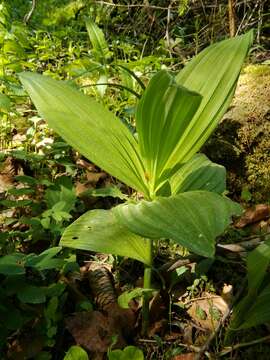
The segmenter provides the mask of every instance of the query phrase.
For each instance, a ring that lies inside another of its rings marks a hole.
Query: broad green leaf
[[[123,226],[118,223],[112,211],[110,210],[91,210],[86,213],[69,226],[68,226],[63,235],[60,242],[61,246],[64,246],[84,250],[93,251],[130,257],[138,260],[146,264],[151,264],[151,254],[148,242],[141,237],[131,232]]]
[[[226,188],[226,171],[224,167],[220,165],[214,163],[209,160],[205,155],[201,154],[196,154],[193,158],[183,165],[180,168],[170,179],[171,191],[172,195],[188,191],[197,190],[205,190],[214,192],[222,194]]]
[[[130,132],[121,121],[99,103],[63,82],[54,80],[48,77],[32,73],[21,73],[20,78],[24,86],[30,95],[39,112],[48,122],[50,126],[72,146],[87,158],[106,171],[130,186],[142,192],[147,193],[147,190],[143,181],[144,177],[144,170],[138,152],[138,146],[136,141]]]
[[[87,30],[93,49],[94,55],[98,62],[105,64],[107,59],[111,56],[110,55],[109,49],[102,30],[98,27],[92,19],[88,18],[87,20],[86,18],[86,26]]]
[[[134,288],[136,289],[131,289],[133,290],[123,292],[118,298],[118,304],[121,308],[128,309],[129,307],[129,303],[132,299],[136,298],[141,297],[146,293],[150,293],[150,294],[155,290],[151,289],[139,288]]]
[[[189,124],[197,110],[202,99],[199,93],[192,92],[185,88],[176,84],[173,77],[163,70],[157,73],[151,80],[142,97],[139,102],[136,115],[136,123],[139,141],[139,146],[147,172],[149,182],[154,190],[160,174],[174,149],[179,141],[179,139]],[[174,167],[178,162],[177,159],[170,167]]]
[[[270,261],[270,239],[264,243],[258,246],[249,254],[247,258],[248,280],[249,294],[252,294],[253,300],[256,293],[261,285],[264,278],[266,274],[266,271],[269,265]]]
[[[199,150],[213,131],[227,109],[234,93],[241,68],[253,39],[253,33],[251,31],[246,34],[214,44],[204,50],[190,61],[176,77],[176,82],[181,85],[186,87],[191,90],[199,93],[204,97],[200,106],[192,120],[187,127],[181,137],[167,164],[168,168],[172,167],[176,160],[180,162],[186,162]]]
[[[258,297],[252,299],[254,300],[250,302],[251,307],[248,309],[245,310],[247,311],[243,314],[243,318],[244,322],[236,329],[244,329],[263,324],[270,321],[270,284],[268,284],[258,296]]]
[[[215,248],[215,238],[223,232],[229,224],[232,215],[241,214],[241,207],[227,198],[221,196],[217,194],[206,191],[192,191],[165,198],[160,198],[151,202],[143,201],[137,204],[127,204],[116,206],[113,210],[119,222],[133,232],[142,236],[150,238],[169,238],[197,254],[208,257],[213,257]]]
[[[64,358],[64,360],[88,360],[89,358],[87,352],[82,348],[79,346],[75,345],[70,347]]]

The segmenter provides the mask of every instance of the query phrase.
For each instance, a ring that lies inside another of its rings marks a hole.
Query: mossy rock
[[[240,76],[235,96],[229,110],[224,117],[222,121],[203,149],[203,152],[207,154],[212,160],[225,166],[228,172],[228,180],[227,185],[231,195],[236,198],[240,198],[243,189],[248,189],[252,196],[252,202],[264,202],[270,199],[270,65],[248,65]]]

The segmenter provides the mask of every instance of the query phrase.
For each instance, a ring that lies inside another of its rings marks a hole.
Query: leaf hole
[[[77,238],[79,237],[75,236],[71,238],[74,240],[79,239]]]

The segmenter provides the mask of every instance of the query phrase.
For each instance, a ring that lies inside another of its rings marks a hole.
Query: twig
[[[24,17],[24,23],[27,24],[32,16],[34,11],[36,7],[37,0],[32,0],[32,5],[30,10]]]
[[[196,346],[192,345],[185,344],[177,341],[175,339],[173,340],[160,341],[163,343],[161,344],[167,344],[171,345],[173,342],[173,344],[181,346],[185,348],[193,351],[196,352],[200,351],[200,348]],[[144,343],[154,344],[158,344],[159,343],[155,340],[149,339],[140,339],[137,341]]]
[[[171,2],[170,4],[167,11],[167,21],[166,28],[165,39],[166,37],[167,46],[169,51],[170,57],[172,57],[171,50],[170,38],[169,29],[171,14]]]
[[[254,249],[256,247],[261,244],[269,237],[270,233],[269,232],[262,234],[248,237],[247,240],[241,242],[229,244],[217,244],[217,248],[223,250],[225,250],[238,253],[241,252],[245,252],[245,251]]]
[[[217,355],[221,357],[237,349],[254,345],[267,341],[270,341],[270,335],[254,340],[250,341],[251,342],[241,343],[228,347],[226,347],[222,350]]]
[[[178,11],[178,6],[170,7],[165,7],[152,5],[140,4],[128,4],[130,5],[122,4],[118,4],[110,3],[105,1],[99,0],[101,1],[94,1],[91,3],[96,4],[105,5],[109,6],[127,8],[148,8],[162,10],[168,10],[169,8],[172,9],[177,9]]]

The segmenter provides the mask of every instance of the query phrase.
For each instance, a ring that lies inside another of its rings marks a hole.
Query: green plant
[[[134,346],[128,346],[121,350],[114,350],[109,352],[108,355],[108,360],[144,360],[144,356],[142,350]]]
[[[82,348],[79,346],[71,346],[66,354],[64,358],[64,360],[88,360],[89,358],[86,351]]]
[[[270,288],[269,275],[267,272],[270,262],[270,241],[269,239],[250,252],[247,258],[247,274],[248,286],[247,293],[239,302],[235,307],[233,311],[233,314],[229,328],[228,328],[225,341],[229,344],[232,340],[232,337],[236,331],[246,329],[260,325],[270,321],[270,312],[269,308],[270,294]]]
[[[59,321],[62,319],[62,309],[66,299],[66,285],[59,277],[59,281],[54,278],[57,273],[66,274],[69,270],[78,266],[75,261],[75,257],[71,256],[70,258],[60,255],[61,247],[54,247],[46,250],[38,255],[31,253],[27,255],[17,252],[4,256],[0,257],[0,286],[1,284],[0,297],[1,302],[0,309],[0,316],[2,321],[0,327],[0,357],[6,341],[15,331],[22,331],[30,326],[35,334],[42,338],[43,346],[48,346],[52,347],[55,343],[55,337]]]
[[[40,113],[54,130],[60,134],[67,142],[100,167],[144,195],[145,200],[125,203],[110,210],[95,210],[87,212],[66,229],[62,237],[61,245],[79,249],[96,251],[126,256],[142,261],[145,265],[144,288],[151,289],[151,270],[154,253],[155,240],[162,238],[170,238],[191,251],[206,257],[214,257],[215,239],[229,225],[232,214],[240,214],[240,206],[221,195],[225,189],[225,169],[217,164],[212,164],[203,154],[196,154],[212,132],[225,112],[233,96],[240,70],[252,40],[252,32],[244,35],[212,45],[197,56],[174,78],[165,71],[161,71],[152,78],[137,106],[136,121],[138,141],[118,118],[94,100],[87,97],[68,85],[37,74],[23,73],[19,77]],[[145,331],[147,326],[147,321],[149,294],[146,294],[143,310]]]

